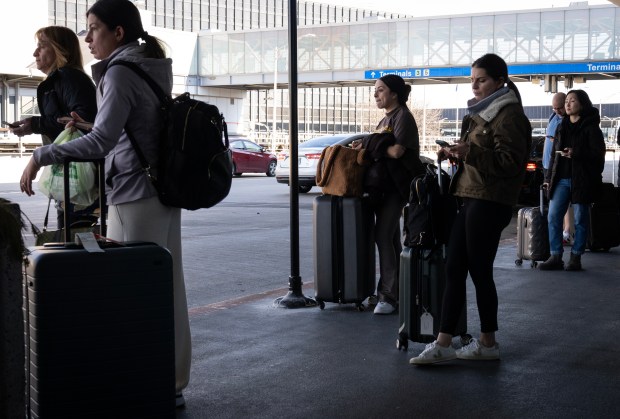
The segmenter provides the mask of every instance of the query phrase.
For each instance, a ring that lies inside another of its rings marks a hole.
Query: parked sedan
[[[277,159],[275,155],[265,150],[265,148],[249,140],[239,138],[230,141],[230,148],[232,152],[233,166],[233,176],[239,176],[243,173],[264,173],[270,177],[274,177],[277,163]]]
[[[316,137],[298,145],[298,178],[299,192],[306,193],[310,191],[313,186],[316,186],[315,178],[317,170],[317,163],[324,148],[337,144],[344,145],[348,145],[353,141],[364,137],[369,134],[339,134]],[[290,165],[289,152],[284,150],[278,154],[278,162],[275,174],[278,183],[289,184]]]

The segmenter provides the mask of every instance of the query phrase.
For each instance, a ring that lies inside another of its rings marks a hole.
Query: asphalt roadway
[[[495,279],[498,287],[501,360],[484,362],[456,361],[422,368],[409,365],[408,360],[422,350],[424,345],[411,342],[407,351],[396,350],[398,315],[378,316],[369,311],[360,312],[352,305],[327,304],[324,310],[314,307],[297,309],[275,308],[274,299],[286,294],[290,269],[290,232],[288,188],[262,175],[234,178],[230,196],[215,208],[183,213],[184,260],[193,343],[192,376],[185,394],[186,408],[176,410],[178,419],[227,418],[386,418],[620,418],[620,357],[617,335],[620,330],[620,247],[605,253],[585,253],[582,272],[544,272],[530,268],[528,263],[516,267],[516,218],[504,232],[495,264]],[[311,217],[313,200],[319,193],[316,189],[300,196],[300,272],[305,296],[313,297],[312,238]],[[0,196],[18,202],[33,221],[41,226],[47,200],[40,195],[28,198],[19,193],[17,183],[0,183]],[[470,333],[477,335],[479,326],[472,283],[468,284],[468,325]],[[120,406],[117,416],[124,417]]]

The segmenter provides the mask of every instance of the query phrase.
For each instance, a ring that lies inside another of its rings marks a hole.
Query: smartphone
[[[443,140],[436,140],[435,142],[442,147],[452,147],[456,144],[451,144]]]
[[[10,123],[6,121],[3,121],[1,122],[3,126],[8,126],[10,128],[19,128],[19,124],[15,123]]]

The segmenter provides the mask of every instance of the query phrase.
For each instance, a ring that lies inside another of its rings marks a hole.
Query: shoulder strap
[[[163,108],[168,100],[168,96],[163,91],[159,85],[139,66],[135,63],[121,60],[116,60],[109,64],[106,70],[115,65],[122,65],[134,71],[144,80],[145,80],[159,99]],[[156,179],[151,172],[151,167],[138,144],[137,141],[126,125],[124,128],[132,145],[135,150],[142,167],[151,181],[156,182]]]
[[[152,77],[147,74],[140,66],[135,63],[121,60],[116,60],[110,63],[106,69],[106,71],[111,67],[115,65],[121,65],[127,67],[131,69],[136,73],[144,80],[145,80],[162,103],[166,103],[166,102],[170,95],[166,95],[159,85],[154,81]]]

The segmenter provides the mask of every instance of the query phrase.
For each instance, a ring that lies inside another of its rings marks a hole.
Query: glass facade
[[[138,0],[133,2],[139,7],[153,12],[153,21],[149,24],[159,27],[194,32],[205,30],[232,31],[286,27],[288,20],[288,0]],[[395,19],[407,17],[403,14],[393,13],[307,2],[297,1],[297,12],[299,25],[314,25],[353,22],[372,17],[379,17],[387,19]],[[49,0],[49,24],[66,26],[78,32],[86,27],[86,11],[96,0]]]
[[[327,74],[331,72],[430,66],[467,66],[476,58],[488,52],[496,52],[510,64],[541,62],[557,62],[620,59],[620,8],[609,6],[577,7],[424,19],[391,13],[322,4],[317,2],[297,1],[298,69],[300,73],[320,72]],[[152,12],[152,25],[176,30],[198,32],[198,76],[204,80],[222,77],[257,75],[286,74],[288,70],[288,0],[137,0],[138,7]],[[345,131],[371,131],[383,115],[375,106],[372,86],[338,86],[338,80],[331,80],[331,86],[311,87],[301,86],[298,99],[299,135],[301,140],[313,135]],[[274,122],[273,110],[275,105],[275,127],[283,137],[288,128],[288,90],[266,88],[248,90],[239,121],[244,133],[252,132],[269,139]],[[64,25],[78,32],[86,27],[85,12],[96,0],[48,0],[50,24]],[[548,107],[527,109],[530,118],[543,120],[547,118]],[[442,118],[451,121],[456,117],[454,110],[443,110]]]
[[[300,71],[324,71],[402,68],[421,66],[456,66],[467,65],[486,52],[494,52],[502,57],[510,64],[542,62],[597,60],[612,60],[620,58],[616,40],[620,37],[620,7],[605,7],[517,13],[501,13],[482,16],[424,19],[396,19],[298,28],[298,63]],[[198,36],[203,63],[210,62],[214,64],[199,68],[199,76],[211,76],[237,74],[268,73],[272,71],[275,47],[282,54],[287,55],[287,29],[275,29],[226,33],[204,33]],[[238,56],[241,50],[260,61],[252,61],[249,69]],[[278,70],[288,71],[286,67]]]

